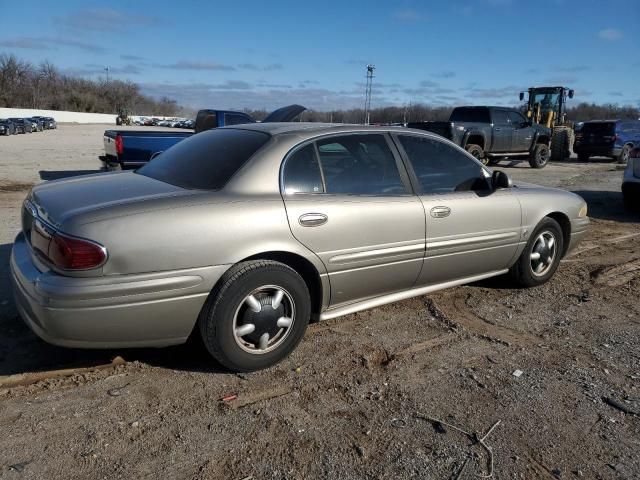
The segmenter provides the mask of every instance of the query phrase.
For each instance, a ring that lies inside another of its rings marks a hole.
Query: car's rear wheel
[[[530,155],[529,163],[532,168],[540,169],[545,167],[549,159],[550,155],[550,151],[549,147],[545,144],[536,144],[533,150]]]
[[[620,154],[617,158],[617,162],[620,164],[626,164],[628,161],[630,157],[630,153],[632,148],[631,145],[624,145],[622,149]]]
[[[286,265],[275,261],[260,260],[239,263],[225,274],[209,297],[199,319],[200,333],[209,353],[222,365],[234,371],[244,372],[262,369],[278,363],[292,352],[301,340],[308,324],[311,310],[310,294],[305,282],[297,272]]]
[[[583,153],[581,153],[577,155],[580,162],[586,163],[588,162],[590,157],[589,154]]]
[[[477,159],[481,161],[484,165],[488,165],[489,159],[487,158],[483,149],[480,145],[474,144],[468,144],[465,148],[468,153],[469,153]]]
[[[511,277],[519,286],[528,287],[542,285],[550,279],[558,268],[564,248],[564,241],[561,227],[553,218],[545,217],[537,226],[519,258],[510,270]]]

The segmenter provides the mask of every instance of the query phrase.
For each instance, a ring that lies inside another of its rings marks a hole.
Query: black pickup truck
[[[407,127],[428,131],[438,134],[452,141],[462,147],[485,164],[496,164],[500,159],[508,158],[513,160],[518,158],[527,159],[532,168],[543,168],[548,162],[550,155],[549,147],[551,136],[551,130],[545,126],[534,124],[528,120],[516,109],[501,107],[475,106],[456,107],[452,112],[448,122],[420,122],[408,123]]]

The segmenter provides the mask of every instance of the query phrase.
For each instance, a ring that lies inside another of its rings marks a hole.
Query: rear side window
[[[306,193],[319,193],[357,195],[397,195],[406,194],[407,190],[399,172],[397,163],[384,135],[376,134],[353,134],[325,138],[315,143],[310,144],[297,151],[286,160],[283,173],[283,185],[285,194]]]
[[[178,143],[164,152],[155,159],[135,172],[174,185],[188,189],[217,190],[221,189],[252,155],[268,141],[270,137],[267,133],[248,130],[230,129],[215,129],[194,135]]]
[[[503,125],[508,123],[508,120],[507,111],[501,110],[494,110],[492,113],[492,119],[494,124],[496,124]]]
[[[390,195],[407,193],[401,178],[396,161],[383,135],[373,134],[355,134],[334,137],[318,141],[319,162],[324,178],[326,193],[335,194],[376,195]]]
[[[324,191],[321,173],[315,152],[315,148],[314,144],[310,144],[291,155],[287,161],[283,177],[285,188],[285,193],[288,195],[298,193],[323,193]]]
[[[490,118],[488,108],[483,108],[459,107],[454,109],[450,117],[450,122],[469,122],[486,123],[490,123]]]
[[[398,135],[398,138],[410,161],[424,194],[433,194],[472,190],[477,191],[489,189],[489,185],[484,169],[463,152],[443,142],[426,137]]]

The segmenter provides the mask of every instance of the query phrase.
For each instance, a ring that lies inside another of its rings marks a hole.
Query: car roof
[[[289,134],[307,134],[311,136],[318,134],[327,134],[359,131],[385,132],[390,131],[407,132],[408,129],[403,127],[363,125],[355,124],[339,124],[308,122],[270,122],[268,123],[255,123],[234,125],[220,128],[227,129],[238,129],[258,131],[272,135]]]

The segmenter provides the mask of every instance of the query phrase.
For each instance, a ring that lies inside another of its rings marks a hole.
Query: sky
[[[332,1],[228,1],[153,0],[99,2],[68,0],[26,1],[0,0],[0,54],[12,54],[36,64],[48,59],[66,73],[92,78],[105,77],[108,66],[110,78],[138,82],[143,92],[154,97],[167,96],[190,108],[273,109],[293,102],[321,111],[364,106],[366,64],[376,65],[371,107],[424,103],[436,106],[474,104],[517,105],[519,92],[533,85],[562,85],[575,89],[574,103],[590,102],[640,106],[640,36],[637,31],[640,0],[564,0]]]

